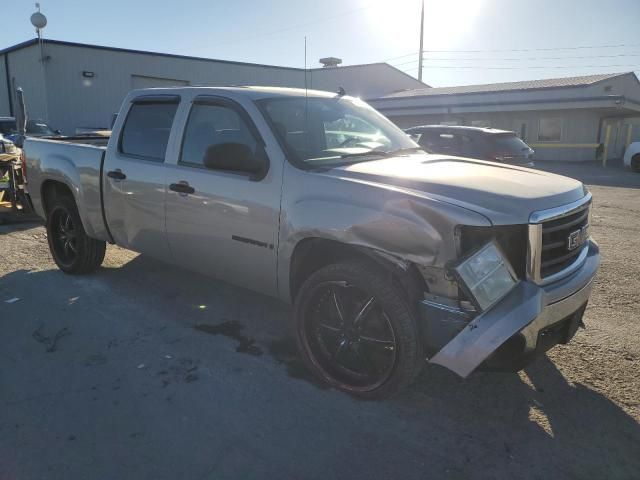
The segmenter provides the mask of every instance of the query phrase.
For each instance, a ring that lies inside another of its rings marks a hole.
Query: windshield
[[[29,120],[26,124],[26,134],[47,136],[50,135],[56,135],[56,132],[44,122],[37,120]]]
[[[310,167],[369,160],[374,155],[388,155],[406,149],[421,149],[418,145],[405,133],[366,103],[349,97],[313,98],[298,97],[288,98],[281,97],[262,100],[257,102],[272,125],[287,151],[298,162]]]

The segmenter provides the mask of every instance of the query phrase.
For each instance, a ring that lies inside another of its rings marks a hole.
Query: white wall
[[[47,105],[43,78],[43,72],[40,60],[40,55],[38,47],[34,45],[12,52],[4,54],[9,56],[10,82],[15,79],[15,87],[22,87],[25,92],[26,107],[29,113],[29,117],[33,119],[45,119],[47,116]],[[2,78],[6,77],[4,70],[4,61],[2,64]],[[9,110],[7,101],[6,109],[3,107],[7,114]],[[3,94],[0,98],[6,97]]]
[[[76,127],[91,127],[108,126],[113,113],[117,112],[125,95],[133,88],[133,76],[152,77],[159,81],[168,79],[197,84],[215,85],[244,84],[287,86],[303,84],[303,74],[300,70],[235,64],[178,58],[63,45],[46,44],[47,52],[51,57],[47,65],[48,89],[57,93],[49,101],[51,114],[50,123],[72,134]],[[94,72],[94,78],[88,79],[83,77],[82,71]]]
[[[10,116],[10,108],[9,91],[6,78],[5,67],[5,55],[0,55],[0,116]]]
[[[386,64],[369,64],[365,65],[316,69],[310,71],[311,88],[336,92],[339,87],[343,87],[348,95],[359,97],[364,99],[375,98],[395,92],[408,89],[425,88],[426,86],[414,78]]]

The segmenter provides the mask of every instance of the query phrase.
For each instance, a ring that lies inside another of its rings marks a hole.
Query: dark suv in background
[[[453,126],[427,125],[408,128],[404,131],[409,134],[429,153],[445,154],[482,159],[526,166],[533,166],[533,150],[513,132],[499,129],[464,126]]]

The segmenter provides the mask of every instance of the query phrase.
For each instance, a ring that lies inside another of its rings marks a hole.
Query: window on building
[[[228,107],[219,105],[195,104],[191,110],[185,131],[180,163],[200,167],[205,167],[205,157],[208,149],[217,145],[228,143],[236,143],[246,145],[252,152],[256,152],[257,142],[246,123],[236,111]]]
[[[526,142],[527,140],[527,123],[523,120],[515,120],[513,126],[513,130],[520,139]]]
[[[125,121],[120,140],[120,151],[125,154],[163,162],[174,116],[178,105],[178,100],[154,103],[150,102],[140,102],[132,105]]]
[[[562,118],[541,118],[539,122],[538,141],[547,142],[557,142],[561,141],[562,133]]]

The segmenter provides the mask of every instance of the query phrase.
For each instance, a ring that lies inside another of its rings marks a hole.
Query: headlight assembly
[[[475,253],[464,260],[454,269],[458,278],[480,310],[487,310],[506,295],[517,283],[516,276],[509,262],[495,242],[491,241]]]

